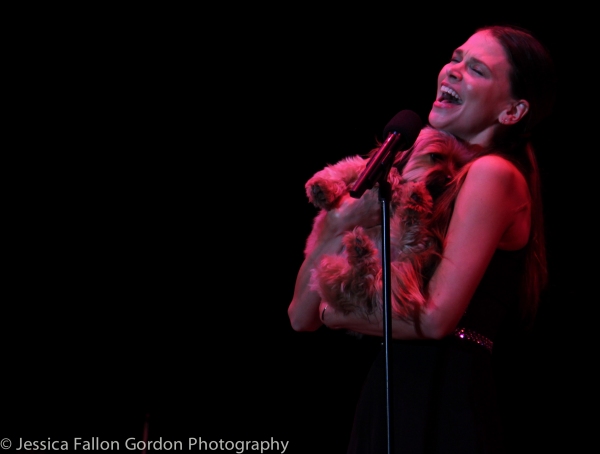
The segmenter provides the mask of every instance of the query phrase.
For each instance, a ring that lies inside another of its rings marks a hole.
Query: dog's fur
[[[436,206],[450,187],[460,169],[475,156],[475,150],[461,143],[452,136],[428,126],[422,129],[415,143],[391,169],[387,177],[391,187],[390,210],[390,242],[392,309],[393,316],[417,322],[419,313],[426,301],[426,286],[441,257],[451,204],[446,199],[444,208]],[[344,251],[339,255],[324,256],[317,267],[312,270],[311,288],[317,291],[323,300],[345,313],[358,312],[367,317],[382,307],[382,264],[378,246],[381,242],[381,227],[367,230],[359,225],[343,237]],[[368,159],[358,156],[352,156],[324,168],[307,181],[305,188],[308,200],[320,210],[314,220],[313,229],[306,242],[305,254],[309,254],[317,243],[326,212],[336,207],[347,194],[368,163]],[[367,190],[362,197],[369,197],[368,203],[380,203],[376,184],[372,190]],[[396,165],[404,167],[402,176]]]

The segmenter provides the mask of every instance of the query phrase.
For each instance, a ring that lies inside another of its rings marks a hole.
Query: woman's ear
[[[511,107],[500,115],[499,121],[503,124],[508,125],[516,124],[518,122],[526,115],[529,110],[529,105],[528,101],[524,100],[520,100],[515,103],[511,104]]]

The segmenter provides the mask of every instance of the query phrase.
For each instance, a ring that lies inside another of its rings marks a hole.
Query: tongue
[[[446,93],[442,93],[441,100],[441,102],[444,102],[457,103],[456,99],[450,95]]]

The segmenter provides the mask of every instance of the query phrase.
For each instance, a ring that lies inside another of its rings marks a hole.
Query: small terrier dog
[[[390,206],[390,248],[392,312],[393,316],[417,322],[420,309],[426,304],[426,286],[442,256],[445,232],[449,221],[458,173],[476,154],[476,148],[467,146],[448,133],[426,126],[420,132],[415,142],[392,166],[387,177],[391,189]],[[342,254],[323,256],[316,268],[311,270],[311,288],[319,293],[322,300],[345,313],[357,312],[367,317],[383,307],[383,291],[381,255],[378,246],[381,242],[381,226],[368,230],[358,226],[344,235]],[[366,167],[368,160],[360,156],[352,156],[325,167],[307,181],[305,188],[309,202],[320,209],[313,222],[313,228],[306,242],[305,255],[309,254],[317,243],[326,212],[338,206],[342,198],[347,194]],[[368,197],[368,204],[378,202],[378,184],[361,196]]]

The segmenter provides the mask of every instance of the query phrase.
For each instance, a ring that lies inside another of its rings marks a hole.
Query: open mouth
[[[441,95],[438,100],[439,102],[443,102],[457,104],[462,104],[462,101],[457,92],[452,89],[444,85],[440,87]]]

